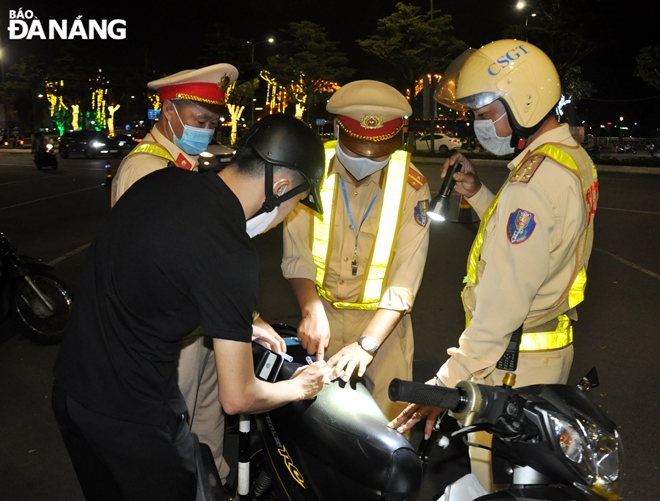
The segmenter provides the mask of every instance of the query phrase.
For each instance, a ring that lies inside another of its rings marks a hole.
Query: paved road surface
[[[658,363],[660,288],[660,266],[658,262],[660,210],[656,195],[660,192],[660,175],[613,173],[601,168],[601,196],[596,223],[596,239],[590,267],[586,302],[580,308],[580,321],[576,328],[576,359],[570,380],[575,382],[593,366],[599,367],[601,386],[590,394],[619,425],[626,445],[625,482],[626,500],[655,501],[660,491],[660,438],[657,420],[660,394],[655,386],[655,369]],[[101,185],[105,180],[104,160],[61,159],[58,171],[36,171],[29,155],[0,152],[0,229],[12,239],[21,252],[54,264],[58,275],[75,287],[86,249],[108,209],[109,189]],[[78,500],[83,499],[50,411],[51,368],[59,347],[38,347],[5,325],[0,326],[0,422],[4,423],[0,438],[0,500]],[[459,297],[467,254],[477,226],[449,223],[432,227],[430,251],[424,278],[413,313],[416,338],[415,379],[421,381],[431,377],[443,360],[446,348],[455,344],[464,322]],[[268,321],[296,324],[299,318],[294,296],[280,274],[281,236],[278,230],[255,238],[262,260],[260,310]],[[506,172],[502,162],[485,160],[476,164],[486,185],[496,188]],[[434,193],[439,189],[438,163],[418,161]],[[454,211],[459,198],[452,196]]]

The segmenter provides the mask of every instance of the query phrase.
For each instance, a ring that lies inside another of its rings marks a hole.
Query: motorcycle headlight
[[[550,418],[559,447],[583,477],[584,483],[576,483],[576,487],[588,493],[593,494],[607,500],[615,500],[620,499],[620,476],[623,452],[621,439],[616,429],[613,434],[588,421],[577,419],[573,421],[563,416],[550,414]]]

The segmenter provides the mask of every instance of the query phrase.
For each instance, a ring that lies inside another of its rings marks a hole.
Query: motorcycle
[[[438,492],[444,492],[444,485],[430,497],[419,497],[430,447],[442,448],[474,431],[485,430],[493,434],[493,455],[499,458],[498,484],[509,483],[507,487],[492,494],[458,498],[453,495],[441,499],[445,501],[528,500],[587,501],[587,494],[609,500],[619,499],[619,484],[621,475],[622,445],[616,426],[584,393],[598,385],[595,369],[575,387],[564,385],[538,385],[515,389],[508,385],[492,387],[464,381],[452,389],[396,380],[390,386],[390,399],[446,408],[461,426],[449,436],[438,437],[436,433],[416,449],[406,437],[387,427],[387,420],[363,384],[358,381],[331,380],[314,399],[290,404],[266,413],[241,418],[239,428],[238,487],[221,488],[210,452],[206,450],[206,463],[200,459],[202,470],[198,500],[249,501],[342,501],[350,499],[364,501],[436,501]],[[256,376],[271,381],[289,378],[305,358],[303,349],[286,339],[295,360],[290,362],[258,345],[253,346]],[[448,487],[456,486],[455,492],[466,483],[462,478]]]
[[[34,161],[38,170],[40,170],[46,167],[50,167],[54,170],[58,168],[58,162],[55,151],[54,145],[51,143],[47,143],[44,147],[39,147],[34,154]]]
[[[655,143],[651,142],[649,142],[646,147],[647,151],[649,151],[651,157],[653,157],[655,154]]]
[[[627,143],[624,145],[617,145],[616,148],[616,152],[619,153],[629,153],[636,154],[636,151],[632,143]]]
[[[0,320],[10,319],[14,321],[21,332],[29,339],[39,344],[48,345],[61,342],[66,324],[72,307],[72,296],[68,289],[59,279],[52,275],[53,267],[33,258],[16,255],[16,249],[4,234],[0,231]]]

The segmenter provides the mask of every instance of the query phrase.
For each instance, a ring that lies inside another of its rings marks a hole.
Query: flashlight
[[[431,201],[427,214],[433,221],[445,221],[450,208],[450,202],[449,198],[455,184],[455,180],[452,175],[461,170],[461,164],[457,161],[454,165],[450,166],[443,181],[443,183],[437,196]]]

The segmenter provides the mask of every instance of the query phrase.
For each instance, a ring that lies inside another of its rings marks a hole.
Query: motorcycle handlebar
[[[391,401],[403,401],[423,405],[438,407],[454,411],[460,410],[465,403],[465,399],[459,389],[439,386],[434,386],[417,382],[405,381],[395,378],[390,384],[388,393]]]

